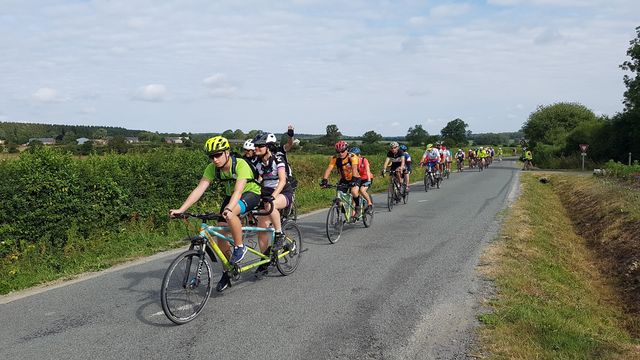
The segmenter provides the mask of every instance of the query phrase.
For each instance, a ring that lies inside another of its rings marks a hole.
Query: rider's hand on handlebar
[[[171,209],[169,212],[169,217],[171,218],[175,218],[178,216],[176,215],[181,213],[180,211],[175,209]]]
[[[323,187],[327,187],[328,185],[328,180],[326,179],[322,179],[320,182],[320,186]]]

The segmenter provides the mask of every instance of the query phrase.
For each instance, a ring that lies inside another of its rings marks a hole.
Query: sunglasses
[[[255,145],[256,148],[264,148],[268,146],[265,144],[261,144],[259,145]]]
[[[215,159],[213,158],[217,159],[221,157],[224,153],[225,152],[218,152],[220,153],[215,153],[211,155],[210,154],[210,159]]]

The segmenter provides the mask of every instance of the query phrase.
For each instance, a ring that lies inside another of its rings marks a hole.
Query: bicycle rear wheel
[[[394,199],[395,192],[394,188],[393,179],[390,179],[390,180],[388,188],[388,195],[387,202],[388,210],[391,212],[395,203],[395,197]]]
[[[329,241],[333,244],[339,241],[343,229],[344,221],[345,217],[341,210],[340,204],[334,202],[329,211],[327,215],[326,226],[326,233]]]
[[[161,301],[163,310],[168,319],[179,325],[184,324],[194,319],[203,309],[210,296],[212,270],[204,252],[194,250],[190,250],[181,254],[171,263],[164,276],[161,289]]]
[[[278,257],[276,263],[276,267],[283,276],[286,276],[294,272],[298,267],[300,259],[302,247],[302,237],[300,229],[294,221],[286,221],[282,227],[282,231],[284,234],[284,242],[283,247],[278,253],[289,251],[289,253],[283,257]]]
[[[372,206],[371,208],[367,208],[363,210],[362,218],[364,226],[367,228],[370,227],[373,220],[374,214],[374,210]]]
[[[406,204],[408,201],[409,194],[408,189],[408,185],[403,185],[402,198],[404,204]]]

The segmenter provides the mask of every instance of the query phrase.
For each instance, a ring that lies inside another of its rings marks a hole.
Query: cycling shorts
[[[289,186],[285,186],[279,195],[283,195],[286,199],[286,206],[284,207],[288,207],[292,202],[293,196],[293,189]],[[272,194],[275,189],[273,188],[262,188],[261,191],[261,195],[262,197],[271,196]]]
[[[360,181],[362,181],[362,182],[360,186],[363,187],[371,187],[373,180],[371,179],[365,179]]]
[[[252,210],[256,209],[260,203],[260,195],[249,191],[242,194],[240,199],[238,202],[238,206],[240,206],[240,215]],[[230,200],[230,196],[225,196],[222,202],[220,209],[220,214],[222,214],[224,210],[228,205]],[[221,215],[218,219],[219,222],[226,222],[226,218],[225,220]]]

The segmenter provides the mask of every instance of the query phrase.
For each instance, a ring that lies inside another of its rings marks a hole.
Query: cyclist
[[[404,182],[406,185],[406,192],[409,192],[409,183],[410,176],[412,169],[411,165],[412,161],[411,156],[408,152],[408,149],[406,145],[402,144],[398,147],[404,152],[405,161]]]
[[[501,163],[503,155],[503,151],[502,147],[499,147],[498,152],[498,158]]]
[[[487,152],[485,151],[483,147],[479,147],[479,149],[477,153],[477,155],[479,159],[482,163],[483,167],[487,166],[486,165]]]
[[[426,150],[420,163],[422,167],[423,166],[429,167],[427,171],[433,172],[435,168],[436,172],[434,176],[439,176],[439,172],[438,167],[440,160],[440,154],[437,148],[431,144],[427,144]]]
[[[443,161],[443,165],[442,163],[443,169],[443,173],[445,168],[450,174],[451,171],[452,155],[450,150],[442,143],[441,142],[440,149],[442,156],[441,154],[441,158]]]
[[[221,226],[228,225],[235,245],[232,253],[229,243],[221,238],[217,240],[219,247],[232,264],[236,264],[243,259],[248,249],[243,245],[242,232],[242,226],[239,215],[254,209],[259,205],[261,189],[250,166],[245,160],[230,153],[230,146],[228,140],[221,136],[216,136],[207,140],[204,146],[204,150],[211,160],[198,184],[179,208],[170,210],[169,215],[174,218],[176,214],[187,211],[191,206],[199,200],[213,181],[222,182],[225,195],[220,208],[221,216],[217,222]],[[228,272],[224,271],[215,289],[220,292],[226,289],[231,284]]]
[[[366,190],[371,187],[373,179],[373,174],[371,173],[370,166],[369,162],[367,158],[361,155],[361,150],[357,147],[352,147],[351,152],[359,157],[358,172],[360,175],[361,184],[359,190],[360,195],[364,197],[367,202],[367,210],[371,211],[373,207],[373,203],[371,197]]]
[[[463,167],[465,155],[464,151],[462,149],[458,149],[457,153],[455,155],[456,160],[457,160],[458,167],[460,170],[458,171],[463,171]]]
[[[287,152],[290,152],[293,146],[294,142],[294,127],[290,124],[287,131],[288,138],[287,143],[282,145],[278,145],[276,136],[273,134],[267,138],[267,144],[270,148],[273,154],[282,156],[286,164],[287,175],[289,179],[293,177],[291,168],[289,164],[287,156]]]
[[[403,176],[402,178],[401,173],[405,168],[405,161],[404,152],[399,148],[399,144],[395,141],[390,143],[390,149],[387,154],[382,170],[383,176],[387,167],[391,166],[390,172],[394,173],[399,183],[405,186]]]
[[[524,154],[524,166],[523,170],[527,170],[531,169],[532,165],[532,154],[531,150],[527,148]]]
[[[359,161],[357,155],[348,152],[348,144],[344,141],[340,140],[335,144],[336,154],[330,158],[328,165],[319,186],[326,187],[328,183],[328,178],[334,166],[337,166],[337,169],[340,176],[338,187],[346,187],[350,188],[354,203],[355,213],[354,215],[359,213],[359,209],[360,203],[359,198],[360,176],[358,170]]]
[[[279,249],[282,245],[284,235],[281,229],[281,222],[279,210],[285,208],[291,204],[293,195],[293,190],[287,180],[286,163],[283,157],[272,153],[266,141],[275,136],[271,133],[261,133],[256,136],[253,141],[257,159],[255,166],[259,175],[262,180],[261,185],[261,191],[262,197],[272,197],[274,207],[269,216],[258,216],[258,227],[269,227],[269,220],[275,231],[275,250]],[[258,232],[258,240],[261,252],[268,253],[268,233],[264,232]],[[256,273],[266,273],[268,268],[268,264],[263,264],[257,268]]]
[[[474,167],[475,165],[476,153],[473,148],[469,148],[468,153],[468,157],[469,167],[470,169]]]
[[[243,158],[249,162],[254,164],[255,166],[256,158],[255,151],[255,147],[252,139],[248,139],[248,141],[247,139],[243,145],[244,153],[244,154]]]

